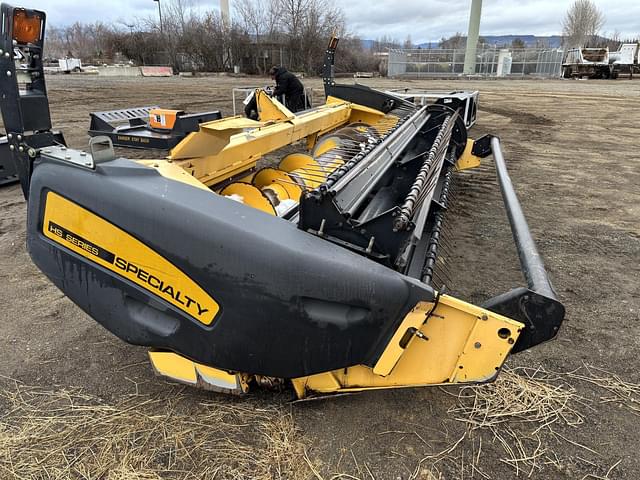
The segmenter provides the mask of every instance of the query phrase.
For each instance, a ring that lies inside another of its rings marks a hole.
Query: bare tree
[[[413,45],[412,39],[410,34],[408,34],[403,46],[404,49],[411,49],[415,48],[414,43]]]
[[[390,48],[400,48],[400,42],[397,40],[387,36],[383,34],[383,36],[376,39],[373,44],[372,49],[375,52],[384,52]]]
[[[563,34],[565,46],[570,47],[582,47],[596,40],[599,32],[605,22],[604,14],[595,6],[592,0],[575,0],[567,12],[562,24],[563,28]]]
[[[234,2],[234,7],[240,20],[241,24],[246,31],[251,34],[255,48],[253,49],[254,65],[257,71],[261,73],[265,73],[266,65],[261,65],[259,59],[264,57],[262,50],[265,43],[273,42],[279,26],[281,7],[279,0],[238,0]]]
[[[448,38],[442,37],[439,43],[439,47],[445,49],[463,49],[466,45],[466,37],[462,33],[458,32],[452,36]]]
[[[605,33],[597,38],[595,42],[592,42],[591,46],[601,48],[607,47],[611,51],[617,51],[620,47],[623,42],[621,39],[621,35],[618,30],[614,30],[612,34]]]
[[[184,66],[193,70],[216,71],[223,71],[230,68],[229,58],[239,58],[242,54],[233,50],[233,46],[239,46],[248,42],[234,42],[233,38],[235,31],[235,27],[229,27],[218,12],[209,12],[200,20],[187,23],[180,45]]]
[[[344,37],[346,32],[344,15],[342,11],[334,5],[333,0],[307,0],[307,7],[300,20],[299,40],[292,39],[299,45],[297,49],[291,49],[297,53],[296,63],[304,72],[318,74],[321,69],[324,57],[324,52],[331,36]]]
[[[513,49],[517,49],[521,50],[527,47],[526,46],[525,42],[522,39],[518,38],[514,38],[511,44],[511,48]]]
[[[183,69],[227,71],[237,64],[247,72],[263,73],[274,63],[281,63],[291,70],[312,73],[320,73],[327,42],[333,33],[341,38],[345,70],[373,68],[377,61],[371,52],[365,56],[361,41],[346,34],[345,20],[342,10],[334,4],[334,0],[235,0],[233,23],[223,22],[217,11],[209,11],[203,14],[192,8],[195,0],[163,0],[162,27],[155,16],[108,25],[79,23],[63,28],[50,27],[47,42],[47,54],[51,59],[71,55],[90,61],[107,62],[111,60],[129,59],[139,64],[151,65],[156,64],[171,65],[177,70]]]
[[[84,62],[100,61],[111,58],[112,54],[110,46],[110,40],[114,27],[98,22],[94,24],[85,24],[77,22],[69,26],[62,28],[53,26],[48,29],[45,55],[49,58],[54,59],[66,57],[74,57],[81,58]]]

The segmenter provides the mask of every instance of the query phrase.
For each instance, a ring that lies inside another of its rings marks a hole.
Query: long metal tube
[[[527,222],[509,176],[504,158],[501,150],[500,141],[496,136],[490,140],[498,178],[507,214],[516,246],[523,273],[530,289],[549,298],[558,299],[550,281],[542,260],[528,226]]]

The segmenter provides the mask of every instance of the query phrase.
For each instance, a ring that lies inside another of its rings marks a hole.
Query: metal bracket
[[[106,136],[97,136],[91,138],[89,141],[89,149],[93,158],[94,163],[98,164],[114,160],[115,158],[115,151],[111,139]]]
[[[92,155],[85,152],[67,148],[64,146],[55,145],[46,147],[40,150],[41,157],[56,160],[67,162],[79,166],[92,169],[96,166]]]
[[[492,149],[491,142],[494,137],[493,135],[486,135],[474,141],[471,153],[476,157],[485,158],[492,154]]]

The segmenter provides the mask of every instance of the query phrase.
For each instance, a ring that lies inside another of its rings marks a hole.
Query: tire
[[[568,79],[572,77],[571,72],[572,74],[572,71],[570,67],[563,67],[562,73],[562,77],[566,79]]]

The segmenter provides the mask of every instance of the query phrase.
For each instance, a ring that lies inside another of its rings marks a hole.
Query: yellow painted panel
[[[211,191],[208,187],[188,173],[182,168],[171,162],[164,160],[136,160],[136,162],[149,167],[155,168],[163,176],[167,178],[191,185],[192,186],[209,191]]]
[[[245,376],[231,373],[201,364],[192,361],[178,354],[168,351],[162,351],[150,350],[148,353],[150,360],[156,372],[160,375],[166,377],[171,380],[192,385],[197,385],[206,389],[238,394],[247,392],[249,388]]]
[[[373,125],[382,119],[385,115],[383,112],[364,106],[356,104],[351,104],[352,108],[349,120],[349,123],[364,123],[369,125]]]
[[[195,364],[197,373],[203,376],[207,377],[208,380],[215,380],[227,384],[232,385],[236,385],[237,381],[237,376],[221,370],[211,367],[206,366],[201,364]]]
[[[313,392],[324,393],[357,391],[370,389],[408,387],[451,383],[488,381],[495,376],[505,360],[523,328],[523,324],[446,295],[442,295],[434,312],[419,330],[427,339],[414,337],[387,376],[378,375],[369,367],[360,365],[292,380],[297,392]],[[509,329],[509,336],[505,336],[501,329]],[[404,329],[407,325],[403,322],[399,329]],[[401,335],[397,331],[392,340]]]
[[[72,251],[132,282],[158,297],[168,302],[202,323],[207,325],[211,324],[219,309],[218,304],[200,287],[179,269],[150,248],[119,228],[75,203],[51,191],[46,196],[43,233],[46,237]]]
[[[203,123],[200,125],[201,129],[209,131],[214,131],[237,130],[257,128],[265,125],[265,123],[257,121],[239,115],[236,116],[219,119]]]
[[[163,351],[149,351],[148,353],[151,362],[158,374],[178,381],[195,385],[197,382],[197,375],[194,363],[186,358],[171,352]]]
[[[257,92],[257,104],[260,121],[265,122],[265,121],[286,120],[294,118],[294,114],[275,98],[269,97],[264,90],[259,89]]]
[[[263,194],[260,189],[250,184],[238,182],[230,184],[220,191],[220,195],[229,196],[236,195],[242,198],[242,203],[272,215],[276,215],[275,209],[268,199]]]
[[[471,153],[473,148],[474,140],[470,139],[467,139],[467,144],[462,154],[455,164],[456,170],[461,171],[467,169],[478,167],[481,163],[481,159]]]
[[[432,307],[432,303],[419,302],[404,319],[389,343],[378,361],[372,370],[376,375],[385,376],[389,374],[395,366],[410,343],[409,341],[404,348],[399,344],[406,333],[408,329],[413,328],[419,329],[426,320],[426,316]]]

